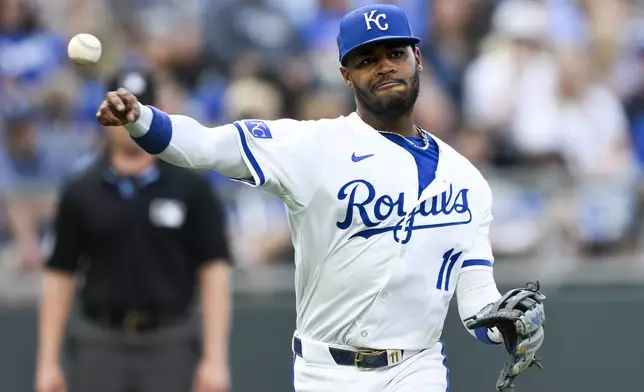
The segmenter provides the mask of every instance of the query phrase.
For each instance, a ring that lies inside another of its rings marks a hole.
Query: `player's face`
[[[409,113],[413,108],[419,93],[419,72],[422,68],[420,51],[416,48],[398,43],[387,43],[367,46],[351,54],[347,58],[346,65],[341,68],[342,75],[353,89],[359,105],[363,108],[379,116],[394,118]]]
[[[142,150],[131,138],[125,129],[121,127],[110,127],[106,129],[110,161],[112,166],[122,175],[135,175],[139,174],[153,163],[154,163],[156,158]]]

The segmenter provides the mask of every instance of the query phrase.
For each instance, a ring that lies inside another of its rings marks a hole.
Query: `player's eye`
[[[392,56],[390,57],[396,58],[404,56],[406,52],[403,50],[393,50],[390,55]]]
[[[363,58],[358,60],[358,66],[367,66],[373,64],[376,60],[375,58],[371,57],[366,57],[368,58]]]

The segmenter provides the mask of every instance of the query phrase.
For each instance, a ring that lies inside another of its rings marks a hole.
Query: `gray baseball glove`
[[[539,290],[539,283],[528,282],[525,288],[518,288],[509,291],[499,300],[486,306],[480,312],[464,321],[466,327],[471,330],[496,327],[503,336],[504,344],[511,357],[502,370],[496,385],[498,391],[511,392],[514,387],[514,380],[519,374],[533,365],[542,368],[536,353],[544,341],[544,328],[545,316],[543,302],[546,298]]]

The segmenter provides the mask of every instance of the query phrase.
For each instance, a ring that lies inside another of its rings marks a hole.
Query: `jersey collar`
[[[444,142],[432,134],[428,131],[429,136],[437,143],[439,156],[435,179],[425,188],[421,194],[417,204],[419,204],[423,201],[442,193],[450,187],[451,183],[448,179],[448,172],[445,160],[449,161],[454,150]],[[367,132],[374,137],[378,135],[376,130],[362,120],[355,110],[347,117],[361,126],[356,127],[356,129]]]

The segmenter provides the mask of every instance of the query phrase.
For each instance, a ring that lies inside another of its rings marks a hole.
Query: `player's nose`
[[[380,76],[387,74],[392,74],[396,71],[395,67],[393,63],[390,59],[385,56],[384,56],[377,62],[376,73],[379,77]]]

